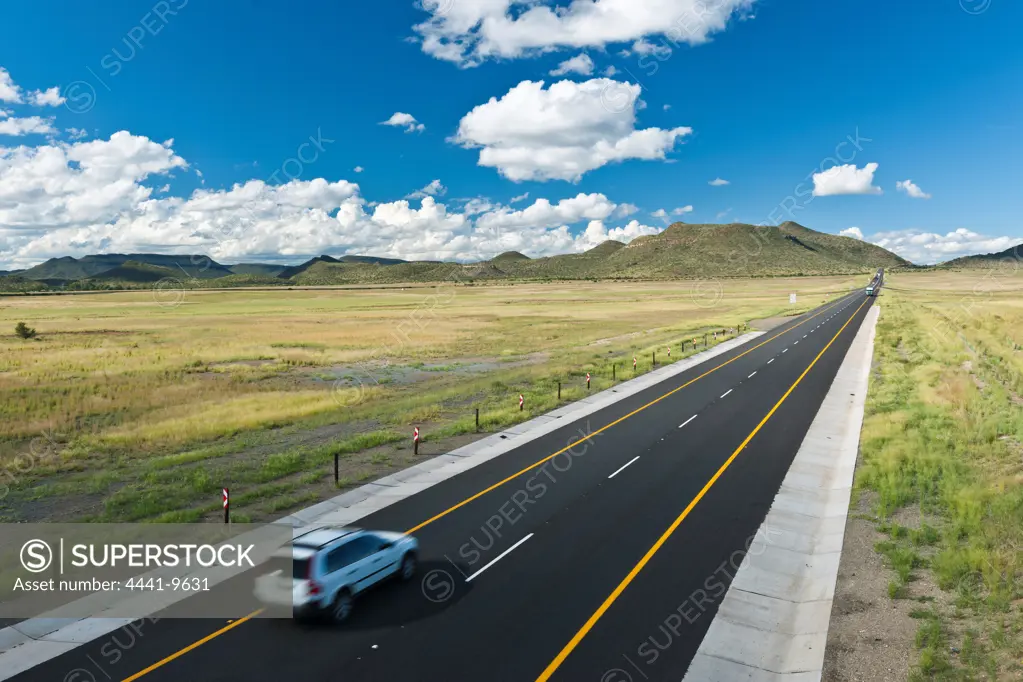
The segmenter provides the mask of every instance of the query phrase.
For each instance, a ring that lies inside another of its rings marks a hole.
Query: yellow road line
[[[563,453],[594,435],[598,434],[657,403],[704,377],[800,326],[838,305],[842,298],[815,314],[729,360],[721,364],[639,408],[551,455],[542,459],[512,475],[421,523],[406,531],[410,533],[420,529],[536,467],[558,455]],[[123,682],[133,682],[156,669],[180,657],[211,640],[252,619],[264,610],[260,609],[201,639],[124,680]]]
[[[259,609],[241,618],[174,653],[123,680],[122,682],[132,682],[176,659],[184,655],[205,643],[217,637],[246,622],[262,613],[264,609]]]
[[[547,682],[555,672],[610,607],[669,538],[743,450],[773,415],[838,337],[867,303],[869,299],[862,303],[767,414],[735,450],[688,505],[578,631],[552,661],[535,682]]]
[[[511,481],[591,438],[641,412],[682,390],[699,380],[754,351],[772,341],[817,317],[838,304],[838,300],[830,306],[740,354],[724,362],[629,413],[582,437],[563,448],[529,465],[494,484],[461,501],[421,523],[405,531],[408,535],[415,532]]]

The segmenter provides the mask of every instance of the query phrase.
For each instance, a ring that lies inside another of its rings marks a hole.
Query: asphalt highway
[[[873,299],[858,291],[805,314],[733,350],[363,519],[361,527],[413,532],[421,545],[420,572],[410,583],[390,582],[358,599],[350,621],[340,626],[307,626],[239,614],[234,621],[155,618],[97,639],[14,679],[80,682],[108,679],[153,682],[395,680],[589,680],[606,682],[681,680],[758,529]]]

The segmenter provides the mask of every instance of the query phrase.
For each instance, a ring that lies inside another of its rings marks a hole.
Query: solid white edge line
[[[721,394],[720,398],[724,398],[725,397],[733,391],[735,389],[730,389],[722,395]]]
[[[694,415],[680,425],[679,426],[678,428],[682,428],[692,421],[698,416]]]
[[[612,478],[629,466],[641,457],[637,456],[631,460],[627,463],[614,472],[608,476],[608,480]]]
[[[521,539],[475,573],[466,578],[466,582],[470,582],[511,552],[526,541],[532,537],[535,533],[530,533]]]
[[[747,376],[748,379],[753,377],[757,372],[758,371],[754,371],[754,372]]]

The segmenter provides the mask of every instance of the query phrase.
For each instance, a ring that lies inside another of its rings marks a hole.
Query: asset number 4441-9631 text
[[[125,589],[143,591],[174,591],[197,592],[209,591],[208,578],[187,577],[183,578],[175,577],[167,579],[161,578],[144,578],[140,577],[127,580],[124,585]]]

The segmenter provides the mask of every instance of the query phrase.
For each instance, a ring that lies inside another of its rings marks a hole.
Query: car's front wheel
[[[399,571],[400,576],[402,580],[410,580],[415,574],[417,566],[416,556],[410,552],[403,557]]]
[[[330,617],[333,622],[338,623],[346,621],[351,614],[354,605],[351,593],[346,589],[342,589],[335,597],[330,607],[329,612]]]

